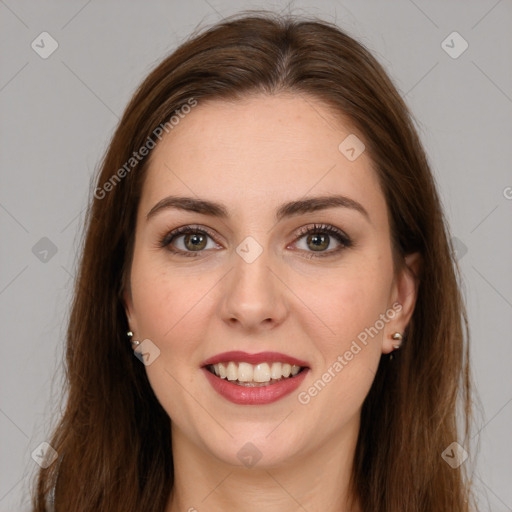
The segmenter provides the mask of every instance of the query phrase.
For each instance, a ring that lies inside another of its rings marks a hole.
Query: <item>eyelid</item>
[[[325,232],[332,235],[336,234],[340,238],[348,245],[351,244],[351,239],[345,232],[338,228],[330,224],[322,223],[314,223],[311,225],[307,225],[300,228],[296,231],[294,236],[301,237],[307,234],[318,232]]]
[[[186,234],[190,232],[201,232],[206,234],[216,242],[214,243],[220,243],[216,241],[218,236],[214,231],[207,227],[202,225],[196,224],[191,224],[189,225],[184,225],[167,232],[161,240],[159,244],[160,247],[165,247],[169,245],[173,239],[181,235]]]
[[[328,237],[335,238],[340,245],[338,248],[325,251],[300,251],[305,253],[302,257],[307,259],[320,258],[326,258],[339,255],[344,250],[353,246],[354,244],[349,236],[345,232],[333,225],[324,223],[313,223],[313,225],[304,226],[295,232],[295,239],[291,244],[296,244],[301,239],[308,234],[323,233],[327,233]]]

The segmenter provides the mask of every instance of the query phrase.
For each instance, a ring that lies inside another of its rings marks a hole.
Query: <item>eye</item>
[[[316,224],[301,228],[296,234],[298,241],[304,238],[305,248],[300,248],[305,254],[302,256],[309,259],[317,257],[325,257],[334,255],[353,245],[349,237],[342,231],[332,225],[322,224]],[[192,225],[186,225],[178,228],[166,234],[160,241],[159,246],[163,248],[167,248],[170,252],[188,257],[197,257],[207,249],[213,249],[220,248],[219,244],[215,242],[215,236],[211,231],[206,228]],[[338,246],[335,250],[326,250],[333,245],[333,239]],[[210,247],[208,245],[211,240]]]
[[[302,227],[297,234],[299,240],[304,239],[305,248],[300,249],[310,253],[303,256],[309,259],[317,257],[324,257],[331,256],[340,252],[344,249],[353,245],[350,239],[344,232],[331,225],[321,224],[315,224],[311,226]],[[333,245],[333,238],[338,245],[337,249],[327,251],[328,248]]]
[[[160,242],[160,247],[166,247],[171,252],[189,257],[196,257],[205,249],[217,248],[218,244],[215,243],[213,234],[209,232],[206,228],[202,228],[193,226],[183,226],[172,231],[164,236],[164,237]],[[213,243],[213,246],[208,247],[209,237]]]

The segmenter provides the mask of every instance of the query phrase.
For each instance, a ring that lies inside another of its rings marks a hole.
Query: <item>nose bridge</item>
[[[261,245],[254,237],[248,236],[238,245],[233,255],[233,268],[226,286],[222,314],[224,319],[232,323],[236,321],[245,326],[254,328],[263,323],[280,323],[286,311],[282,287],[271,268],[275,266],[269,247]]]

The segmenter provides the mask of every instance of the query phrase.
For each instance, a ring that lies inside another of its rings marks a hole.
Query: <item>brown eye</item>
[[[198,233],[188,234],[184,235],[183,242],[185,247],[191,251],[195,251],[200,250],[205,248],[207,243],[207,238],[204,234]]]
[[[333,226],[324,224],[320,225],[316,224],[302,228],[297,234],[298,238],[297,244],[304,239],[302,243],[303,247],[299,247],[306,258],[324,257],[336,255],[345,249],[353,245],[352,241],[344,232]],[[332,250],[327,250],[330,246]]]
[[[312,248],[315,251],[322,251],[328,248],[330,240],[328,235],[316,234],[312,234],[307,237],[307,241],[308,247]]]
[[[174,253],[185,256],[198,256],[207,249],[221,247],[214,241],[214,236],[202,228],[191,226],[183,226],[172,231],[165,236],[160,242],[160,247],[165,248]],[[210,246],[207,245],[211,242]]]

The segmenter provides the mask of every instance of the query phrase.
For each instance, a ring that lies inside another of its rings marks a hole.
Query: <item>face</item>
[[[234,102],[213,101],[198,105],[154,148],[139,206],[129,290],[125,293],[126,314],[135,339],[146,340],[147,374],[154,392],[172,420],[173,442],[187,443],[206,457],[240,466],[252,449],[262,465],[290,464],[323,447],[358,433],[360,409],[371,386],[382,354],[392,351],[392,333],[403,332],[412,313],[415,297],[414,281],[407,270],[394,274],[386,201],[366,151],[357,157],[342,143],[351,133],[364,140],[350,125],[332,117],[329,108],[313,98],[282,94],[275,96],[255,96]]]

